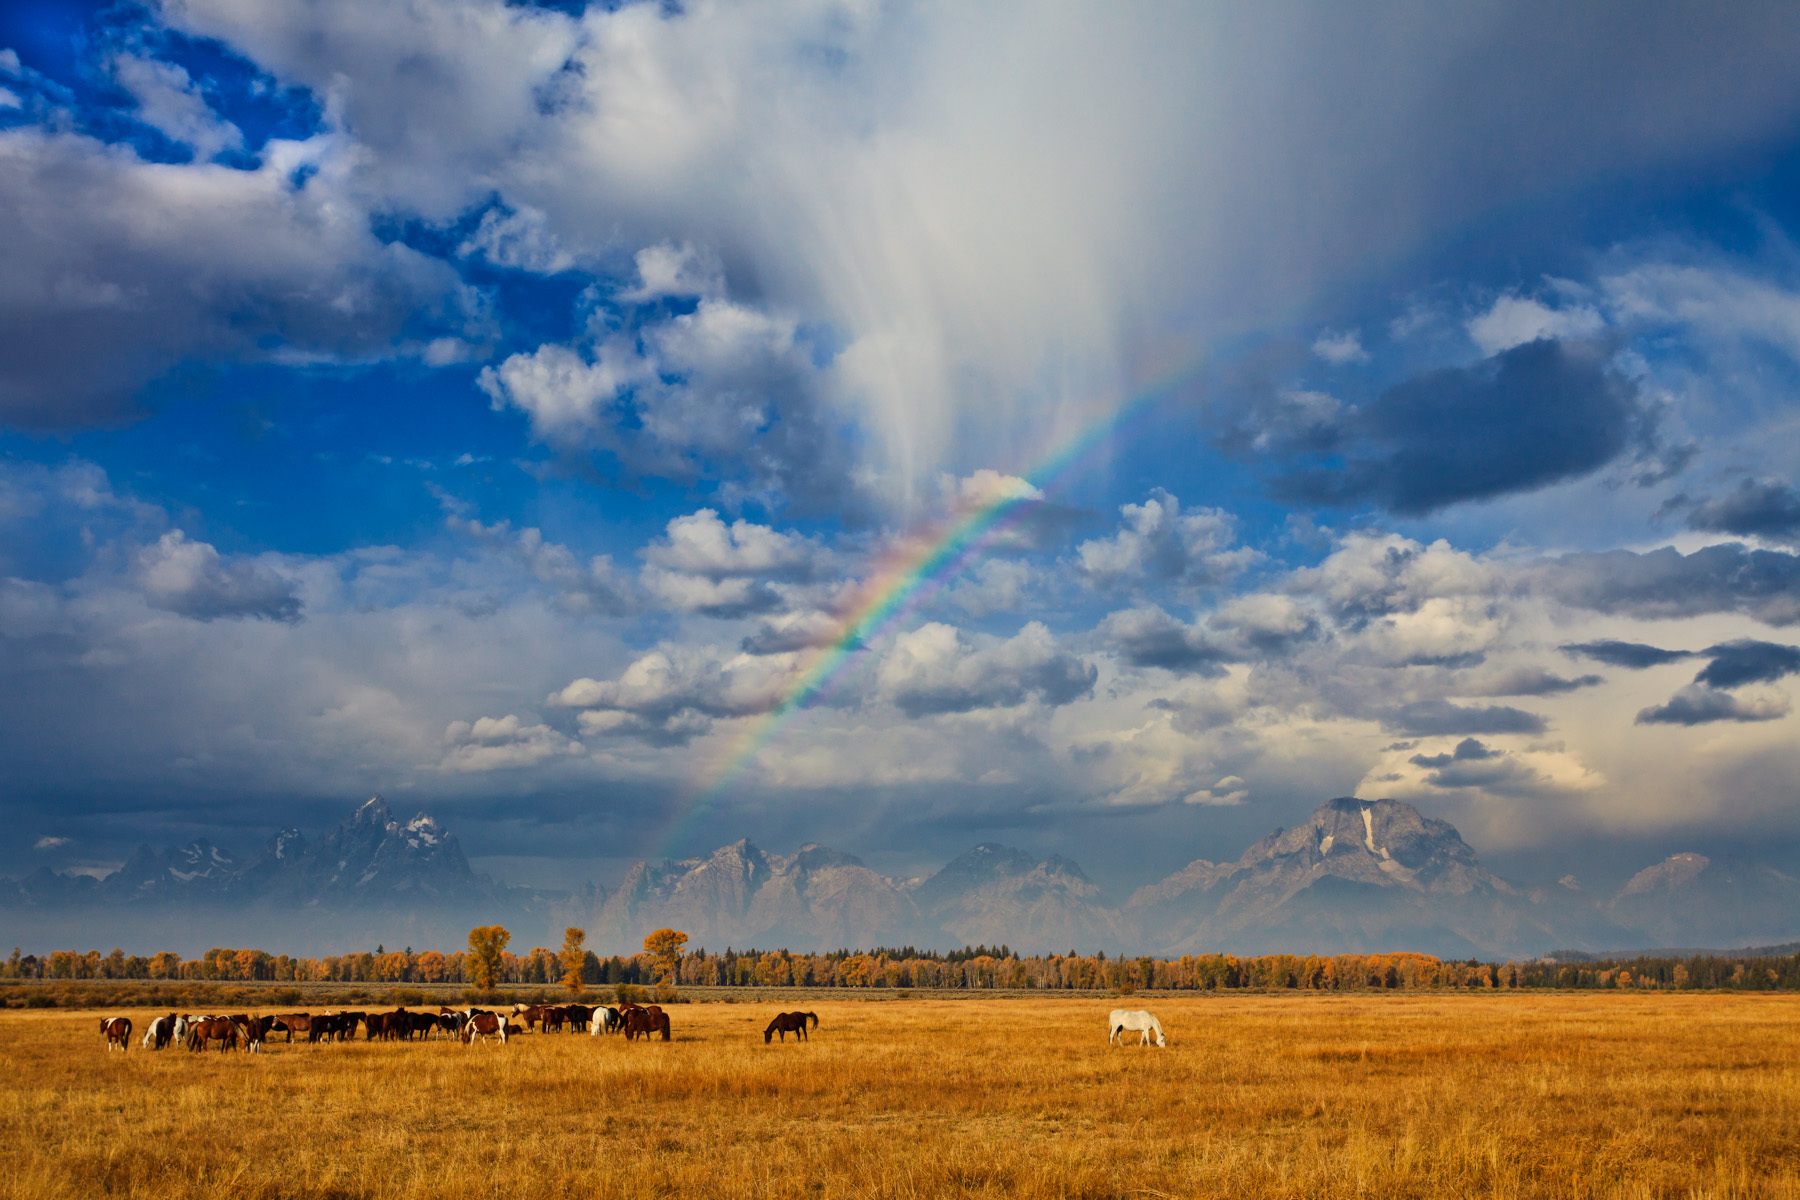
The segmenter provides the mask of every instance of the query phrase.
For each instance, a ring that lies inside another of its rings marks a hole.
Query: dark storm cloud
[[[1758,481],[1745,479],[1734,491],[1695,503],[1687,518],[1688,527],[1698,530],[1759,537],[1786,542],[1800,542],[1800,493],[1778,481]]]
[[[1180,673],[1196,673],[1215,676],[1225,673],[1222,664],[1232,659],[1230,653],[1209,640],[1203,630],[1183,623],[1160,609],[1147,608],[1120,611],[1109,615],[1101,624],[1100,631],[1120,652],[1131,666],[1159,668]]]
[[[1475,738],[1464,738],[1454,749],[1453,753],[1432,755],[1412,755],[1409,761],[1418,766],[1434,769],[1442,769],[1458,762],[1480,761],[1496,757],[1500,754]]]
[[[1747,723],[1779,719],[1790,711],[1785,703],[1759,703],[1696,684],[1683,689],[1664,704],[1641,709],[1634,720],[1637,725],[1668,724],[1690,726],[1726,721]]]
[[[1311,413],[1304,440],[1288,449],[1297,462],[1274,482],[1280,495],[1306,503],[1350,506],[1372,504],[1400,514],[1420,515],[1460,502],[1531,490],[1589,473],[1619,457],[1648,432],[1651,421],[1639,403],[1636,385],[1608,368],[1608,348],[1601,344],[1540,340],[1506,350],[1473,367],[1436,370],[1390,388],[1365,407]]]
[[[1715,688],[1729,689],[1755,682],[1772,682],[1791,674],[1800,673],[1800,647],[1745,639],[1740,639],[1710,647],[1704,653],[1713,660],[1696,677],[1696,683]]]
[[[1607,639],[1589,642],[1562,645],[1560,649],[1566,653],[1588,657],[1611,666],[1634,670],[1639,670],[1695,656],[1693,651],[1667,650],[1646,644]]]
[[[1489,696],[1541,696],[1562,694],[1597,685],[1605,681],[1601,675],[1587,674],[1572,678],[1563,677],[1539,668],[1525,668],[1504,673],[1480,686],[1474,694]]]
[[[1624,549],[1574,553],[1548,561],[1530,573],[1541,590],[1565,605],[1610,614],[1659,619],[1738,611],[1775,626],[1800,622],[1800,556],[1781,551],[1751,550],[1739,543],[1722,543],[1684,555],[1669,546],[1646,554]]]
[[[1508,706],[1464,706],[1441,700],[1426,700],[1404,705],[1383,718],[1384,727],[1410,735],[1429,736],[1523,733],[1534,734],[1543,732],[1547,725],[1541,716]]]

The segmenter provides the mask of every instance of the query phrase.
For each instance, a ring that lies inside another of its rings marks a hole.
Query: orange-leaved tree
[[[563,985],[571,992],[579,994],[584,990],[583,968],[585,957],[583,945],[586,931],[577,927],[567,927],[560,955],[560,962],[565,972],[562,978]]]
[[[678,966],[682,950],[688,939],[684,932],[664,927],[651,933],[644,940],[644,951],[651,956],[661,976],[671,982]]]
[[[484,990],[493,989],[500,976],[503,950],[510,940],[510,932],[500,925],[474,927],[469,934],[469,953],[466,964],[471,980]]]

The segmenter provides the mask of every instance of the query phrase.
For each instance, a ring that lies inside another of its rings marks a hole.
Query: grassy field
[[[1168,1026],[1169,1048],[1108,1048],[1103,1027],[1110,998],[807,1002],[822,1020],[811,1044],[764,1045],[760,1032],[775,1006],[697,1003],[673,1009],[673,1043],[539,1034],[484,1048],[446,1043],[271,1047],[263,1056],[145,1052],[136,1042],[150,1013],[134,1011],[134,1049],[107,1054],[95,1014],[0,1012],[0,1197],[209,1197],[875,1197],[1800,1196],[1800,999],[1778,995],[1475,995],[1195,997],[1144,1001]]]

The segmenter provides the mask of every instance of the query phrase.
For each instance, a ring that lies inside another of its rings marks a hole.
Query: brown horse
[[[291,1043],[295,1033],[310,1034],[311,1018],[308,1013],[290,1013],[274,1016],[271,1028],[285,1030],[287,1034],[286,1042]]]
[[[132,1023],[127,1017],[100,1018],[100,1029],[107,1039],[107,1048],[109,1052],[116,1047],[122,1052],[128,1052]]]
[[[635,1040],[636,1036],[641,1035],[647,1039],[653,1033],[660,1032],[661,1038],[665,1042],[671,1040],[671,1028],[668,1014],[654,1008],[634,1008],[626,1013],[624,1030],[626,1041]]]
[[[267,1016],[256,1017],[245,1014],[233,1015],[230,1020],[238,1026],[245,1042],[247,1052],[260,1053],[267,1034],[275,1018]]]
[[[783,1043],[787,1032],[793,1032],[803,1040],[808,1040],[808,1020],[815,1029],[818,1022],[816,1014],[808,1012],[778,1013],[765,1030],[765,1043],[772,1042],[774,1034],[780,1034]]]
[[[221,1052],[237,1048],[239,1037],[237,1024],[227,1017],[201,1018],[190,1024],[189,1032],[188,1049],[195,1052],[203,1052],[210,1041],[219,1041]]]

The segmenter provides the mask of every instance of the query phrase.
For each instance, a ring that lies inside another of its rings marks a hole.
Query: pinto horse
[[[817,1025],[816,1014],[806,1012],[778,1013],[765,1030],[765,1044],[771,1042],[775,1034],[780,1034],[784,1043],[786,1032],[794,1032],[801,1040],[808,1040],[808,1020],[815,1029]]]
[[[176,1014],[172,1013],[152,1020],[146,1030],[143,1042],[146,1049],[159,1050],[166,1048],[175,1036],[178,1020]]]
[[[128,1018],[116,1017],[114,1018],[100,1018],[100,1029],[107,1039],[107,1048],[109,1052],[116,1047],[122,1052],[128,1051],[132,1023]]]
[[[464,1046],[479,1038],[485,1042],[487,1038],[497,1036],[503,1045],[506,1044],[509,1034],[517,1029],[503,1016],[482,1012],[472,1012],[464,1022],[461,1035]]]

